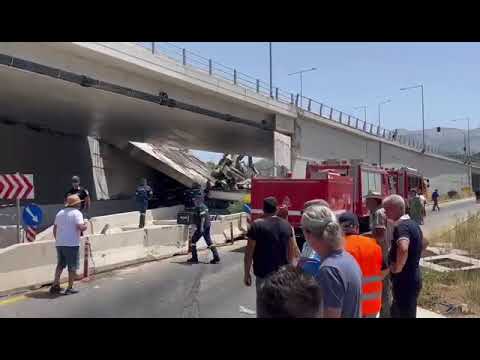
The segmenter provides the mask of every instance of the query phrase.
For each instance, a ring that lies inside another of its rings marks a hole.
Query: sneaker
[[[75,289],[71,288],[67,288],[64,293],[65,295],[74,294],[78,293],[79,291]]]
[[[56,294],[60,293],[63,289],[59,286],[61,285],[56,285],[51,287],[50,286],[49,293],[52,294]]]
[[[198,264],[198,259],[195,259],[191,258],[187,260],[187,263]]]
[[[216,264],[220,262],[220,258],[215,258],[211,260],[210,263],[211,264]]]

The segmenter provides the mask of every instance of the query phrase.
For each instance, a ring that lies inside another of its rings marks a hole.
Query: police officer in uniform
[[[204,204],[202,195],[197,194],[194,198],[194,222],[196,229],[192,237],[191,244],[191,249],[192,257],[186,262],[193,263],[198,263],[198,258],[196,244],[201,237],[203,236],[207,245],[212,252],[213,258],[209,263],[214,264],[221,262],[216,248],[212,241],[210,234],[210,223],[209,212],[208,207]]]
[[[72,188],[69,189],[66,193],[64,197],[65,197],[65,202],[69,195],[78,195],[81,201],[80,210],[83,214],[85,218],[86,216],[85,212],[86,213],[90,207],[91,199],[90,201],[90,196],[88,190],[81,186],[80,185],[80,180],[79,176],[73,176],[72,179]]]
[[[197,197],[201,197],[202,195],[201,185],[196,182],[192,184],[192,188],[185,191],[184,196],[185,199],[184,204],[186,209],[194,209],[195,207],[194,199]]]
[[[140,184],[137,188],[135,193],[137,206],[138,210],[140,214],[139,228],[143,228],[145,225],[146,210],[148,209],[148,201],[152,198],[153,194],[151,187],[147,184],[147,180],[143,178]]]

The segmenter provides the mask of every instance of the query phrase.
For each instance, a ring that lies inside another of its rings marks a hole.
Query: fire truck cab
[[[416,169],[411,168],[407,167],[403,167],[396,169],[389,169],[388,172],[390,179],[391,187],[389,192],[397,194],[401,196],[405,199],[408,199],[410,190],[414,188],[418,191],[425,196],[427,196],[428,180],[426,181],[420,172]]]
[[[363,232],[369,231],[369,212],[366,206],[366,196],[369,191],[377,192],[385,196],[390,195],[390,186],[388,172],[381,167],[375,164],[368,164],[359,159],[347,160],[341,160],[331,159],[316,163],[308,163],[306,173],[307,179],[314,179],[319,172],[328,169],[334,170],[345,176],[351,177],[353,181],[353,191],[352,195],[353,201],[353,212],[358,216],[360,224],[360,231]]]

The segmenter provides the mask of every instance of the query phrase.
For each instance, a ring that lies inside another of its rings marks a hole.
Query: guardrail
[[[148,43],[135,43],[138,45],[150,50],[154,55],[158,53],[168,57],[186,66],[190,66],[211,76],[217,77],[230,82],[236,85],[268,97],[285,104],[289,104],[310,113],[318,115],[325,119],[339,123],[371,135],[378,137],[420,150],[422,150],[422,141],[412,136],[399,135],[397,131],[393,131],[365,121],[305,96],[285,91],[277,87],[272,87],[271,93],[269,83],[243,73],[234,68],[224,65],[186,49],[167,42],[150,42]],[[426,143],[425,148],[425,152],[432,153],[438,153],[438,148]]]

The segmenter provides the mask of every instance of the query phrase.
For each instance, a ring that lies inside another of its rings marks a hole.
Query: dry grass
[[[453,248],[467,251],[470,257],[480,257],[480,212],[472,214],[471,213],[464,219],[457,219],[454,225],[448,229],[443,229],[429,236],[428,238],[430,245],[446,245]]]
[[[423,275],[423,287],[419,301],[419,305],[437,311],[441,311],[447,308],[441,304],[467,304],[473,314],[480,315],[480,271],[458,271],[442,273],[426,269],[422,269]],[[480,212],[468,215],[466,219],[458,219],[453,227],[440,233],[430,235],[429,238],[430,245],[453,248],[467,251],[469,256],[480,259]]]
[[[419,306],[427,308],[437,312],[443,312],[447,309],[446,305],[452,305],[467,304],[469,308],[469,313],[480,315],[480,273],[473,271],[466,272],[462,271],[454,272],[442,273],[427,269],[422,269],[423,287],[419,299]]]

